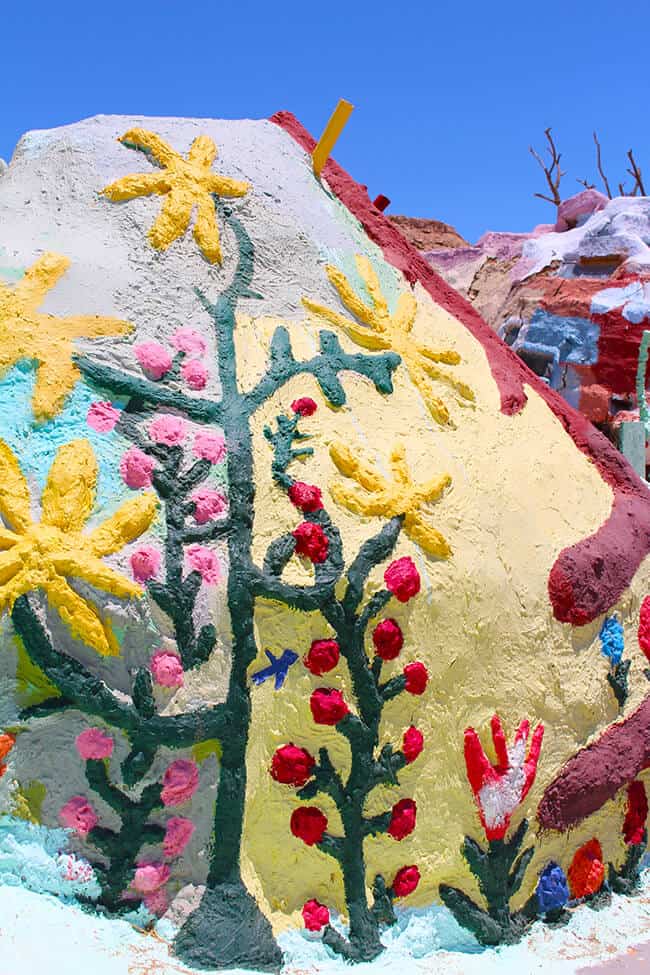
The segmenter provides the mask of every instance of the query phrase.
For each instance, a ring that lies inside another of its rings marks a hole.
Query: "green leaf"
[[[137,673],[133,686],[132,697],[134,706],[141,715],[146,718],[152,717],[156,712],[155,701],[153,695],[153,685],[151,673],[147,668],[140,668]]]
[[[16,678],[17,692],[21,699],[20,703],[25,707],[39,704],[48,699],[61,697],[61,693],[54,684],[50,681],[42,670],[32,662],[25,649],[22,639],[16,634],[13,639],[17,650],[17,659]]]
[[[440,897],[445,905],[452,913],[459,923],[473,933],[479,942],[484,945],[498,945],[502,939],[502,927],[461,890],[447,885],[441,884],[439,888]]]
[[[526,870],[534,854],[535,848],[531,846],[522,853],[516,862],[508,879],[508,884],[509,896],[512,897],[519,889],[523,881]]]

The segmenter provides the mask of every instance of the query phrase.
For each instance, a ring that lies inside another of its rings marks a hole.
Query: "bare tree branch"
[[[575,180],[580,184],[583,185],[585,189],[590,190],[588,189],[592,189],[596,188],[594,183],[589,183],[586,178],[582,178],[584,179],[579,179]]]
[[[549,189],[552,195],[551,197],[538,193],[533,195],[553,204],[559,206],[562,201],[560,196],[559,189],[561,179],[566,173],[560,169],[560,164],[561,154],[558,153],[549,127],[545,130],[545,134],[548,144],[548,151],[551,158],[550,166],[545,165],[544,161],[531,145],[528,149],[543,170]]]
[[[634,159],[632,148],[626,153],[632,167],[626,170],[635,180],[632,196],[636,196],[637,187],[642,196],[647,196],[644,186],[641,171]]]
[[[602,166],[601,147],[595,130],[592,135],[596,146],[597,158],[597,168],[604,185],[607,195],[610,200],[612,199],[612,195],[609,183]]]

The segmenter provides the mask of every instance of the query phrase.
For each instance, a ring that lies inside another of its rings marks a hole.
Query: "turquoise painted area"
[[[67,879],[69,856],[66,852],[69,844],[69,831],[62,829],[49,829],[9,816],[0,818],[0,885],[16,887],[26,887],[34,891],[48,893],[67,900],[72,900],[79,895],[94,898],[100,895],[100,887],[95,879],[85,882]]]
[[[34,478],[42,491],[50,467],[59,447],[72,439],[85,438],[89,440],[96,454],[99,466],[98,503],[100,507],[108,503],[113,507],[130,494],[119,475],[119,458],[129,445],[115,433],[99,434],[85,422],[89,406],[99,397],[82,381],[78,382],[60,414],[45,423],[34,425],[31,400],[35,379],[35,369],[33,361],[23,360],[0,381],[0,437],[6,441],[18,458],[22,469],[26,476]],[[114,401],[115,407],[121,407],[124,401]]]
[[[4,281],[10,284],[13,284],[20,280],[24,275],[24,269],[17,269],[12,267],[0,265],[0,277]]]
[[[525,338],[526,344],[532,343],[558,349],[560,363],[587,365],[596,363],[598,359],[598,348],[599,328],[597,324],[586,319],[558,316],[540,308],[535,311],[526,330]]]

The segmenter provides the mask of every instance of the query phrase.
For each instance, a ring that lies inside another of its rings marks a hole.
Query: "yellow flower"
[[[28,484],[13,453],[5,442],[0,439],[0,514],[4,522],[0,527],[0,613],[11,609],[17,597],[34,590],[42,589],[74,637],[81,640],[103,655],[118,655],[119,648],[109,624],[102,621],[95,607],[72,588],[67,579],[76,578],[121,599],[143,594],[140,587],[101,561],[102,557],[112,554],[141,535],[151,525],[158,507],[155,494],[146,493],[130,499],[98,527],[85,534],[82,529],[93,510],[98,469],[94,453],[88,440],[81,439],[67,443],[59,449],[50,469],[41,500],[41,522],[32,519]]]
[[[358,297],[343,273],[334,266],[327,265],[326,272],[346,308],[352,313],[362,326],[333,310],[305,298],[302,302],[309,311],[341,329],[358,345],[369,350],[391,350],[399,354],[413,382],[420,392],[433,418],[440,424],[449,423],[449,412],[443,401],[434,392],[429,379],[446,384],[455,390],[463,400],[473,401],[475,397],[470,387],[439,367],[437,363],[456,365],[461,362],[459,354],[452,350],[435,351],[415,341],[411,334],[417,311],[417,301],[410,291],[403,292],[398,299],[395,314],[391,316],[377,276],[369,260],[364,256],[356,255],[355,260],[360,275],[371,298],[370,306]]]
[[[66,397],[72,390],[81,375],[72,359],[74,351],[73,339],[127,334],[133,328],[127,321],[97,316],[72,316],[58,317],[38,310],[46,295],[70,266],[69,258],[48,252],[38,259],[26,272],[22,279],[11,289],[0,281],[0,376],[22,359],[32,359],[37,361],[37,375],[32,401],[34,415],[39,420],[49,419],[61,410]]]
[[[213,140],[205,134],[194,139],[186,160],[156,134],[140,128],[134,128],[125,133],[119,141],[130,148],[140,149],[152,157],[163,170],[147,174],[134,174],[122,178],[104,188],[103,194],[113,201],[120,202],[154,194],[166,196],[159,215],[148,234],[151,243],[157,250],[166,250],[175,240],[186,234],[195,206],[197,211],[193,234],[196,242],[209,263],[221,263],[222,258],[219,233],[212,194],[227,197],[243,197],[249,189],[249,184],[216,174],[211,167],[217,155],[217,148]]]
[[[451,477],[447,474],[420,484],[415,484],[411,479],[406,461],[404,445],[397,444],[390,455],[391,482],[385,478],[342,443],[334,443],[330,448],[331,458],[341,474],[357,482],[362,491],[338,481],[331,484],[330,491],[336,503],[357,514],[364,516],[377,516],[389,518],[403,516],[403,531],[427,553],[438,558],[449,558],[451,549],[445,538],[425,521],[421,508],[424,504],[438,500],[451,482]]]

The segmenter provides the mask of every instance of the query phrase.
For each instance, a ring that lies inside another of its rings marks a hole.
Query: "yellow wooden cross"
[[[344,99],[340,99],[312,153],[313,171],[316,177],[319,177],[325,163],[329,157],[354,108],[352,104]]]

